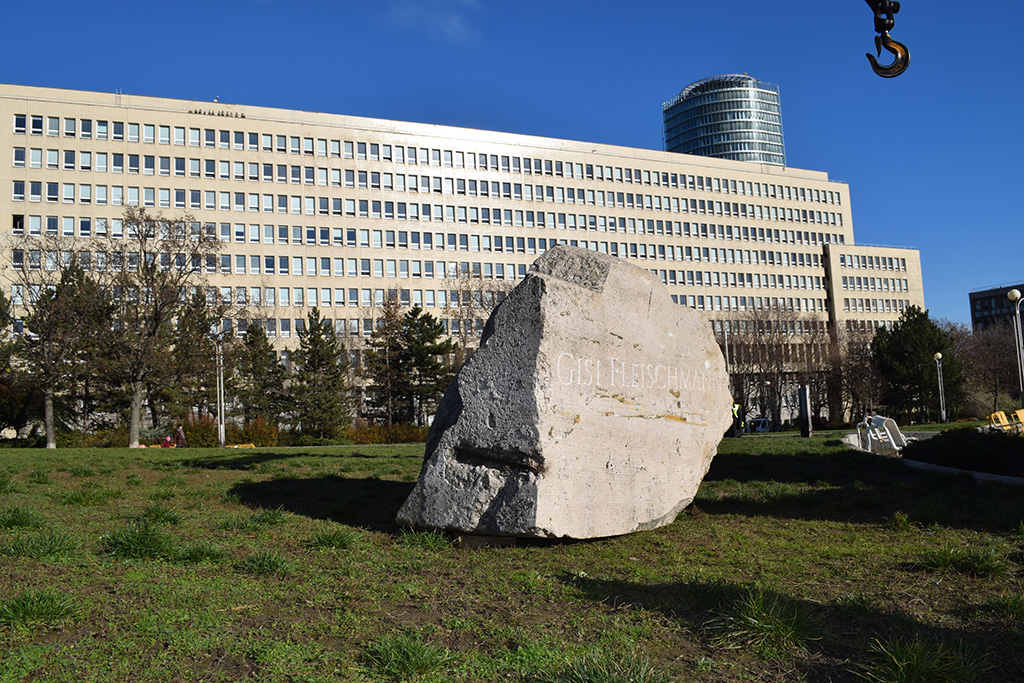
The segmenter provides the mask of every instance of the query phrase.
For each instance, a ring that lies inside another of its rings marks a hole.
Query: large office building
[[[781,166],[786,166],[784,142],[782,129],[780,91],[779,86],[764,82],[744,74],[730,74],[703,79],[689,85],[662,105],[663,119],[664,149],[673,152]]]
[[[296,330],[314,305],[356,346],[370,334],[381,303],[390,296],[444,318],[452,335],[480,331],[489,305],[524,276],[536,256],[557,244],[569,244],[626,259],[659,275],[676,303],[706,312],[720,330],[760,312],[786,310],[827,322],[834,329],[868,329],[893,323],[908,306],[924,304],[918,251],[855,245],[849,187],[822,172],[645,149],[415,123],[241,105],[0,84],[0,213],[4,221],[5,290],[16,305],[25,294],[15,274],[52,267],[52,255],[32,253],[31,240],[61,235],[87,255],[91,241],[121,237],[124,206],[137,205],[168,216],[185,215],[223,244],[217,259],[204,264],[205,277],[222,299],[255,307],[279,350],[294,347]]]

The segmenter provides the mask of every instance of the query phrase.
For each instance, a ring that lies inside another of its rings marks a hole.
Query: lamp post
[[[940,352],[936,352],[933,356],[937,365],[939,390],[940,410],[940,422],[946,422],[946,413],[943,382],[942,371],[942,355]]]
[[[723,329],[724,347],[725,372],[729,374],[729,344],[728,340],[729,326],[730,325],[729,321],[723,321],[722,325]]]
[[[1020,311],[1022,297],[1021,292],[1015,288],[1010,290],[1007,294],[1008,299],[1015,305],[1015,324],[1014,328],[1015,340],[1015,351],[1017,359],[1021,396],[1021,403],[1023,409],[1024,407],[1024,357],[1022,347],[1024,344],[1024,334],[1022,334]]]
[[[223,348],[222,342],[219,338],[216,340],[217,388],[217,396],[218,416],[217,420],[218,430],[218,442],[220,448],[224,448],[226,443],[225,434],[225,394],[224,381]]]

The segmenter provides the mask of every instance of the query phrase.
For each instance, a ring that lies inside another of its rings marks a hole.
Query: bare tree
[[[750,311],[742,318],[732,323],[740,329],[730,350],[735,384],[739,389],[737,393],[742,396],[764,416],[769,417],[775,425],[781,423],[783,400],[795,387],[795,374],[801,352],[797,348],[800,341],[797,330],[800,317],[796,312],[782,308]]]
[[[189,215],[167,218],[138,207],[126,207],[122,221],[114,221],[105,235],[99,235],[95,257],[94,270],[112,298],[114,326],[118,334],[117,365],[125,382],[130,388],[129,447],[138,447],[147,383],[165,354],[172,352],[171,327],[197,293],[206,292],[205,271],[216,268],[216,255],[221,245],[215,234],[206,231]]]
[[[808,386],[811,416],[818,423],[824,422],[824,415],[830,404],[830,391],[833,385],[829,376],[829,357],[832,341],[827,319],[819,314],[806,313],[798,315],[794,325],[796,332],[793,342],[794,368],[794,378],[798,386]]]
[[[447,280],[448,290],[445,303],[439,310],[438,319],[447,327],[449,336],[458,343],[452,363],[454,370],[460,368],[478,347],[485,323],[493,311],[516,285],[513,281],[486,278],[469,264],[461,264],[467,267],[449,270]]]
[[[91,253],[81,249],[82,241],[54,233],[22,240],[14,254],[14,285],[16,312],[24,318],[25,332],[18,348],[18,354],[38,381],[42,392],[44,425],[47,448],[56,448],[56,423],[55,404],[61,392],[71,392],[98,361],[96,350],[108,346],[110,325],[110,309],[107,297],[88,272],[91,262]]]
[[[954,352],[964,368],[968,385],[968,392],[972,399],[972,407],[980,413],[991,413],[1009,405],[1009,396],[1019,391],[1019,376],[1017,371],[1014,334],[1009,322],[990,325],[972,332],[966,325],[940,320],[939,325],[952,339]]]
[[[851,418],[856,420],[865,415],[873,413],[881,400],[883,383],[883,378],[871,353],[870,345],[874,335],[874,330],[861,330],[839,329],[834,334],[834,344],[830,355],[831,373],[840,392],[840,405],[843,416],[848,412]]]

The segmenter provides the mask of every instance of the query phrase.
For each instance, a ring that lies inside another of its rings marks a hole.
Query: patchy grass
[[[160,504],[154,504],[146,507],[142,512],[141,519],[152,524],[177,525],[181,520],[181,516],[179,512],[164,505]]]
[[[845,450],[833,432],[807,440],[787,434],[725,440],[693,504],[667,527],[621,537],[578,542],[524,541],[513,547],[461,549],[444,533],[401,530],[393,521],[421,466],[422,445],[221,450],[9,450],[0,466],[0,600],[6,616],[0,618],[0,680],[411,681],[542,683],[789,681],[900,681],[919,669],[933,680],[1024,681],[1024,497],[1021,490],[912,469],[898,461]],[[45,616],[42,598],[15,600],[44,587],[71,609]]]
[[[261,550],[255,552],[236,563],[236,569],[243,573],[258,576],[263,576],[272,574],[283,575],[291,574],[294,570],[294,564],[287,558],[278,552],[266,550]]]
[[[915,637],[908,640],[877,641],[872,645],[869,662],[855,670],[861,679],[875,683],[973,683],[984,678],[990,668],[978,654],[962,643],[951,645],[938,641],[931,641]]]
[[[53,560],[67,557],[72,554],[77,548],[75,541],[65,533],[57,531],[46,530],[41,532],[16,534],[5,539],[0,549],[0,555],[7,555],[27,558],[35,560]]]
[[[653,664],[649,658],[633,653],[625,655],[611,652],[591,652],[569,661],[565,666],[555,673],[542,675],[537,678],[538,683],[671,683],[672,678],[668,671]]]
[[[27,528],[38,528],[43,526],[44,520],[40,514],[32,509],[20,507],[14,507],[0,510],[0,528],[4,529]]]
[[[12,475],[8,472],[0,471],[0,494],[10,494],[18,492],[18,487]]]
[[[439,550],[451,547],[453,543],[451,539],[443,532],[431,530],[430,531],[414,530],[402,530],[398,537],[398,543],[403,546],[411,548],[417,548],[431,550]]]
[[[127,526],[116,529],[100,538],[100,544],[104,553],[116,557],[124,559],[155,559],[165,557],[169,555],[171,544],[170,538],[151,523],[147,521],[134,522]]]
[[[175,562],[191,564],[210,563],[217,563],[224,559],[225,555],[224,551],[220,548],[207,541],[200,541],[198,542],[184,545],[174,553],[172,558]]]
[[[315,531],[311,539],[307,542],[306,546],[311,549],[318,549],[323,550],[327,549],[346,550],[350,550],[356,548],[360,541],[360,534],[352,530],[341,528],[322,528]]]
[[[74,600],[68,596],[53,591],[30,589],[22,592],[8,600],[0,602],[0,624],[27,626],[39,625],[58,626],[72,619],[77,611]]]
[[[448,650],[408,634],[388,634],[380,638],[365,651],[364,660],[368,668],[376,675],[389,681],[426,680],[442,680],[439,675],[451,659],[451,654]]]
[[[939,570],[947,569],[971,576],[984,577],[1002,576],[1009,571],[1009,564],[1007,560],[1007,551],[1003,548],[996,546],[987,546],[979,548],[967,548],[963,547],[930,549],[924,552],[920,561],[921,566],[928,569]]]
[[[812,610],[785,596],[756,587],[744,587],[738,594],[713,611],[713,616],[705,626],[713,635],[716,642],[732,648],[750,648],[766,658],[777,658],[805,648],[810,641],[819,638],[821,632]]]

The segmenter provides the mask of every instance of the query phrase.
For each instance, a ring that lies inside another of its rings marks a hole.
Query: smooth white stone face
[[[424,464],[416,487],[397,515],[400,524],[472,534],[557,538],[588,538],[618,535],[668,524],[691,502],[731,421],[731,400],[723,357],[704,314],[673,303],[665,287],[653,274],[619,259],[572,247],[558,246],[536,260],[528,277],[499,305],[488,322],[480,346],[459,373],[442,401],[428,440]]]

